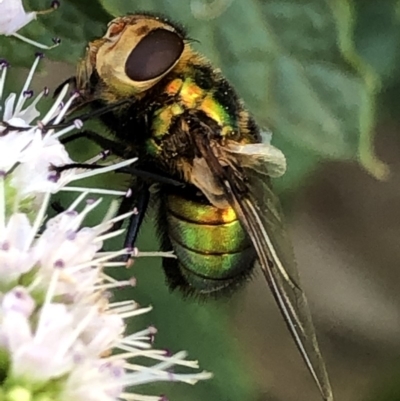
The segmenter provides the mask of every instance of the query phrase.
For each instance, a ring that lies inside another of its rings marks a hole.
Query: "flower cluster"
[[[128,388],[154,381],[180,381],[192,384],[210,377],[208,372],[190,373],[174,373],[172,367],[176,365],[186,368],[198,368],[197,362],[185,361],[186,354],[182,351],[174,355],[151,348],[156,331],[154,326],[130,335],[125,332],[125,321],[151,309],[141,308],[134,301],[110,302],[109,289],[135,284],[133,280],[117,281],[103,273],[104,267],[124,265],[117,257],[130,253],[129,249],[112,252],[102,252],[103,242],[109,238],[121,234],[122,230],[110,231],[115,223],[129,216],[107,217],[95,227],[83,227],[83,219],[102,201],[91,198],[89,194],[106,193],[113,195],[125,195],[121,192],[67,186],[73,181],[95,174],[120,168],[132,164],[133,159],[91,170],[73,168],[58,172],[57,167],[74,163],[58,139],[82,124],[79,120],[64,128],[54,129],[62,120],[76,94],[72,94],[64,104],[68,88],[63,88],[50,110],[39,120],[38,101],[49,92],[46,88],[35,96],[30,89],[30,83],[42,55],[38,55],[20,94],[12,93],[5,97],[3,92],[8,66],[7,62],[0,61],[0,320],[0,392],[3,398],[12,401],[28,400],[81,401],[112,401],[120,399],[143,401],[160,400],[160,396],[146,396],[129,392]],[[77,198],[67,209],[45,223],[45,217],[52,193],[66,190],[78,192]],[[144,357],[154,362],[144,367],[135,361]],[[85,163],[99,162],[100,156]]]

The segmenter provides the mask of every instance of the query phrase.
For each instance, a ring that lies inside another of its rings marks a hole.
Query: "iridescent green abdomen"
[[[167,195],[165,209],[168,236],[179,261],[181,273],[187,282],[201,292],[210,292],[219,289],[248,270],[250,266],[254,264],[255,254],[249,238],[243,229],[232,208],[219,209],[207,203],[186,198],[176,195]]]

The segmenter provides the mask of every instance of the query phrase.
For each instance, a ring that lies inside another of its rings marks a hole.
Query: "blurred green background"
[[[184,24],[198,49],[220,67],[262,125],[269,127],[274,133],[273,142],[287,155],[288,173],[274,183],[283,200],[305,290],[310,302],[318,335],[337,401],[400,400],[400,245],[400,143],[399,139],[400,41],[400,1],[396,0],[136,0],[62,0],[60,9],[51,14],[42,16],[19,32],[25,36],[50,45],[53,35],[62,38],[61,46],[46,53],[47,60],[37,77],[36,87],[48,86],[53,89],[71,75],[88,41],[102,35],[109,20],[124,13],[145,10],[160,12]],[[133,298],[144,305],[153,304],[154,311],[133,322],[132,331],[152,323],[159,329],[155,346],[173,351],[184,349],[206,369],[214,373],[215,378],[192,387],[174,383],[143,387],[143,393],[165,393],[170,400],[183,401],[217,400],[242,401],[312,401],[321,399],[294,346],[267,287],[259,275],[233,298],[199,304],[194,300],[186,300],[166,289],[159,259],[139,259],[132,269],[113,272],[120,277],[134,275],[139,280],[137,288],[121,291],[118,297]],[[0,37],[0,58],[6,58],[13,67],[30,67],[36,49],[16,39]],[[153,228],[153,216],[149,215],[137,246],[142,250],[157,250],[158,245]],[[70,147],[74,160],[84,160],[98,151],[90,143],[79,142]],[[124,188],[126,183],[113,175],[96,182],[96,186]],[[24,0],[29,11],[48,8],[48,0]],[[26,73],[17,69],[9,87],[17,88]]]

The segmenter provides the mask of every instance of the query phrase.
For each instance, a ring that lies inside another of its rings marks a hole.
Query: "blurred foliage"
[[[400,2],[397,0],[387,0],[383,2],[377,2],[373,0],[357,0],[355,3],[355,10],[358,17],[355,26],[355,45],[358,52],[374,69],[380,76],[384,86],[390,85],[394,80],[398,80],[400,71]]]
[[[294,191],[324,160],[357,160],[376,177],[383,178],[388,170],[374,155],[372,134],[375,122],[377,97],[382,96],[391,105],[398,103],[400,40],[400,2],[396,0],[335,0],[217,0],[213,2],[204,0],[62,0],[60,9],[50,14],[41,16],[18,33],[41,42],[51,44],[51,37],[60,37],[63,44],[45,54],[51,59],[75,64],[82,55],[88,41],[102,35],[108,22],[115,16],[140,10],[161,12],[187,26],[190,37],[199,41],[195,46],[218,66],[232,83],[261,124],[269,127],[274,133],[274,143],[284,151],[288,160],[288,173],[276,183],[281,191]],[[139,277],[140,285],[133,291],[133,296],[156,305],[151,315],[152,322],[161,329],[157,345],[166,344],[173,350],[188,349],[192,357],[199,358],[202,366],[215,373],[215,379],[197,386],[188,392],[185,386],[174,386],[171,391],[175,400],[251,400],[256,398],[256,388],[245,368],[239,345],[231,338],[227,313],[229,308],[235,308],[234,301],[224,304],[216,302],[206,306],[190,301],[184,302],[176,295],[167,294],[168,290],[162,285],[161,270],[153,261],[143,261],[133,273]],[[0,37],[0,58],[6,58],[15,66],[30,66],[36,49],[14,38]],[[25,0],[24,4],[28,10],[41,10],[49,7],[49,0]],[[138,246],[154,248],[154,233],[146,229]],[[196,6],[222,4],[220,11],[213,14],[212,8],[202,14]],[[123,183],[112,177],[105,184],[123,187]],[[77,152],[83,148],[72,145]]]
[[[399,0],[387,0],[383,2],[377,2],[373,0],[357,0],[355,3],[355,9],[358,16],[355,28],[355,46],[360,55],[367,63],[371,65],[381,78],[381,90],[379,95],[380,111],[386,116],[392,115],[397,116],[400,105],[400,99],[398,95],[400,88],[400,4]]]
[[[400,372],[400,367],[398,363],[397,365],[393,366],[390,373],[385,375],[383,379],[381,377],[378,381],[378,384],[374,386],[370,396],[368,397],[366,401],[400,401],[400,384],[398,379]]]

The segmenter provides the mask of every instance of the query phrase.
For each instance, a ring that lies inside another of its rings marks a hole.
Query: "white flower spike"
[[[186,352],[179,352],[174,355],[152,348],[156,329],[152,327],[129,334],[125,333],[127,321],[150,311],[150,307],[140,308],[135,301],[110,302],[109,291],[124,286],[135,286],[136,279],[118,281],[104,274],[103,267],[126,267],[120,256],[143,255],[138,250],[124,249],[113,252],[102,252],[103,242],[124,231],[109,232],[116,223],[132,215],[135,211],[116,217],[110,212],[94,227],[83,226],[86,217],[102,201],[88,198],[88,193],[102,193],[110,195],[125,195],[121,192],[102,189],[68,187],[67,183],[85,176],[118,169],[134,161],[130,160],[93,170],[77,169],[58,171],[52,167],[73,163],[59,138],[82,124],[75,124],[57,131],[56,126],[63,118],[76,94],[64,103],[68,88],[64,88],[47,114],[40,120],[36,105],[47,90],[35,97],[30,88],[31,78],[42,55],[38,55],[20,94],[3,95],[4,85],[8,64],[0,61],[0,206],[0,374],[2,378],[0,388],[1,399],[12,401],[28,400],[33,401],[166,401],[164,396],[150,396],[132,392],[132,388],[159,381],[182,382],[192,384],[211,377],[209,372],[192,372],[199,367],[196,361],[186,361]],[[64,211],[44,223],[51,194],[61,190],[72,190],[80,193],[74,202]],[[86,163],[97,163],[102,157],[94,157]],[[43,128],[50,123],[52,128],[44,132]],[[143,359],[148,359],[146,365],[142,366]],[[173,371],[176,365],[180,372]]]
[[[47,46],[20,35],[16,32],[36,18],[40,14],[45,14],[58,8],[60,4],[58,1],[53,1],[49,10],[26,12],[22,3],[22,0],[0,0],[0,35],[14,36],[30,44],[42,49],[50,49],[59,45],[59,40],[58,38],[53,39],[54,45],[52,46]]]
[[[43,134],[42,129],[44,125],[50,122],[57,124],[65,114],[70,104],[77,94],[73,94],[67,102],[63,103],[68,91],[68,86],[64,87],[48,112],[38,121],[39,113],[36,107],[39,101],[48,94],[48,89],[44,88],[37,96],[30,89],[32,78],[39,62],[44,56],[39,52],[19,95],[12,93],[6,97],[5,101],[1,103],[8,65],[3,59],[0,63],[0,176],[6,177],[5,184],[17,189],[14,201],[20,202],[30,199],[39,205],[45,193],[55,193],[61,190],[83,190],[78,188],[68,188],[67,186],[70,182],[105,172],[115,170],[130,164],[135,160],[126,160],[114,165],[107,165],[101,168],[90,170],[71,168],[60,173],[55,168],[74,163],[59,140],[64,135],[76,129],[77,121],[58,132],[52,129]],[[101,194],[118,195],[125,195],[121,191],[100,190]],[[7,174],[13,170],[13,175]],[[26,105],[29,100],[30,104]]]

